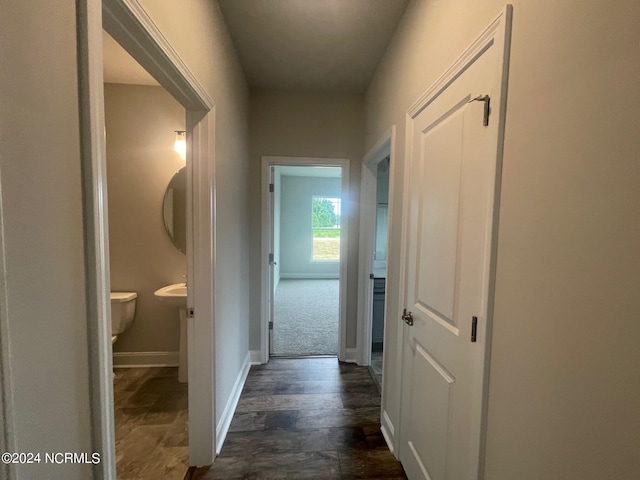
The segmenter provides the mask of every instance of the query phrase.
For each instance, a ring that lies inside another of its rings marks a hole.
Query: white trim
[[[83,194],[83,215],[85,246],[85,262],[87,329],[89,348],[89,363],[93,450],[101,452],[101,463],[92,467],[94,479],[116,479],[114,415],[113,399],[110,286],[106,174],[105,129],[103,87],[102,28],[102,14],[99,4],[87,0],[77,1],[78,57],[78,82]]]
[[[508,3],[489,28],[493,30],[496,46],[502,58],[502,62],[498,67],[496,74],[500,80],[500,85],[495,95],[498,104],[497,113],[498,123],[496,158],[496,172],[493,205],[493,227],[490,240],[491,246],[489,271],[487,277],[487,304],[486,308],[487,318],[485,329],[483,394],[481,409],[481,424],[480,429],[481,435],[479,453],[478,480],[483,480],[485,476],[486,444],[488,409],[493,316],[498,239],[499,217],[505,132],[506,120],[506,111],[511,43],[513,6]]]
[[[186,120],[187,138],[187,176],[188,182],[187,235],[187,261],[188,305],[193,306],[195,313],[194,318],[187,318],[188,352],[189,430],[189,463],[198,467],[212,464],[215,458],[216,400],[215,323],[216,240],[214,232],[216,219],[215,206],[215,108],[208,113],[187,110]]]
[[[338,338],[338,359],[342,361],[356,361],[355,353],[351,356],[346,351],[355,349],[346,349],[346,318],[348,237],[349,239],[348,224],[353,214],[352,212],[357,202],[352,200],[349,185],[349,159],[322,157],[298,157],[262,156],[261,187],[261,219],[262,236],[261,257],[261,288],[260,292],[261,302],[260,316],[261,328],[261,363],[267,363],[269,356],[269,335],[268,331],[269,311],[269,277],[270,271],[268,259],[270,244],[271,226],[269,211],[269,197],[270,167],[280,165],[327,166],[337,166],[342,168],[341,181],[341,192],[343,213],[341,217],[340,268],[340,293],[339,306],[340,312]],[[354,360],[346,360],[347,357]]]
[[[247,352],[242,368],[233,387],[232,392],[224,409],[217,427],[216,436],[216,454],[219,454],[227,434],[245,383],[248,374],[251,366],[251,352]]]
[[[339,272],[338,274],[322,273],[289,273],[285,274],[281,273],[280,275],[281,279],[339,279],[340,277]]]
[[[373,303],[372,286],[370,276],[372,272],[375,244],[374,240],[376,220],[376,194],[377,190],[376,177],[377,164],[388,156],[391,157],[395,146],[395,125],[393,125],[368,152],[363,159],[361,170],[360,208],[359,261],[358,301],[357,308],[357,325],[358,337],[357,344],[359,365],[371,365],[372,321],[372,307]],[[390,172],[389,187],[389,202],[392,203],[392,185]],[[390,158],[390,171],[395,168],[395,158]],[[389,208],[389,221],[393,209]],[[388,237],[392,229],[388,228]]]
[[[258,365],[262,364],[261,359],[261,351],[259,350],[249,350],[251,366],[252,365]]]
[[[175,351],[166,351],[162,352],[113,352],[113,368],[126,368],[149,367],[175,367],[179,365],[179,352]]]
[[[386,411],[382,408],[381,423],[381,431],[388,447],[391,453],[393,453],[396,458],[398,458],[398,454],[397,450],[394,445],[394,433],[395,429]]]
[[[189,463],[198,466],[212,464],[215,456],[215,403],[214,318],[215,216],[214,177],[215,165],[215,110],[213,101],[144,10],[137,0],[102,0],[102,9],[94,2],[79,0],[77,4],[78,68],[81,126],[86,249],[85,255],[87,270],[87,318],[90,346],[91,385],[94,451],[101,451],[102,462],[94,468],[94,478],[115,479],[115,439],[113,431],[113,395],[111,373],[111,352],[108,249],[104,131],[104,101],[102,91],[102,27],[142,65],[186,108],[187,149],[188,207],[188,248],[187,255],[189,292],[187,303],[195,308],[196,316],[188,323],[189,374]]]
[[[401,310],[406,303],[406,298],[407,252],[406,241],[408,233],[408,217],[409,219],[410,193],[406,187],[411,184],[410,169],[410,163],[406,160],[410,158],[411,146],[411,139],[407,130],[405,133],[405,155],[403,175],[401,188],[402,194],[402,209],[400,226],[401,230],[401,237],[399,259],[398,310],[390,313],[397,318],[401,318]],[[404,350],[405,345],[404,328],[404,322],[398,321],[394,323],[396,330],[396,361],[394,374],[400,379],[400,388],[398,393],[400,406],[398,419],[398,428],[395,428],[391,436],[396,447],[394,455],[399,458],[401,448],[402,390],[404,381],[403,376]],[[405,129],[411,128],[411,119],[408,113],[405,117]],[[384,364],[383,367],[383,376],[388,373],[384,372]],[[383,385],[383,399],[385,391]]]
[[[360,242],[358,304],[358,349],[357,354],[361,365],[371,365],[373,293],[369,277],[373,263],[374,242],[376,215],[375,207],[377,184],[372,170],[380,161],[389,156],[389,210],[387,245],[390,245],[390,236],[399,222],[399,229],[405,229],[404,211],[399,220],[393,213],[395,209],[395,193],[398,188],[403,192],[403,185],[397,185],[396,125],[392,126],[368,152],[363,159],[361,182]],[[389,333],[399,323],[392,320],[398,317],[390,310],[388,281],[385,293],[383,366],[383,377],[389,375],[395,378],[401,378],[402,350],[402,338],[396,341],[396,346],[390,346]],[[390,449],[397,458],[397,451],[393,449],[396,442],[395,429],[386,412],[387,400],[393,392],[388,392],[390,382],[383,382],[381,400],[381,430]],[[396,252],[389,249],[387,256],[387,266],[394,265]],[[388,371],[394,367],[394,371]]]
[[[495,278],[497,239],[502,159],[503,155],[509,61],[512,21],[512,7],[509,3],[490,24],[451,65],[407,111],[404,184],[410,185],[412,163],[413,129],[413,120],[445,91],[447,87],[485,51],[494,45],[502,62],[498,61],[496,72],[498,83],[495,90],[491,92],[492,105],[498,105],[492,112],[492,119],[497,119],[496,167],[495,186],[493,201],[491,208],[493,215],[493,227],[490,240],[491,250],[491,257],[486,286],[483,290],[483,297],[486,307],[486,319],[484,332],[479,332],[479,337],[485,339],[482,355],[483,361],[483,389],[480,404],[472,403],[472,409],[478,409],[480,415],[478,459],[478,480],[484,479],[484,466],[486,451],[486,429],[488,409],[488,394],[491,340],[491,332]],[[406,297],[408,250],[407,245],[409,208],[410,204],[410,188],[404,188],[401,254],[402,259],[399,296],[403,304],[407,303]],[[405,400],[402,396],[406,389],[404,384],[405,380],[401,375],[401,414],[397,436],[398,450],[402,452],[405,447],[402,437],[402,407]],[[398,338],[403,339],[406,326],[403,322],[397,322]],[[404,360],[405,341],[401,342],[400,358]],[[478,412],[470,412],[472,416]]]
[[[509,34],[512,12],[512,6],[508,4],[505,8],[491,23],[482,33],[478,38],[471,43],[467,48],[453,63],[410,107],[407,112],[410,118],[414,119],[417,115],[435,100],[457,77],[464,70],[487,48],[494,43],[502,43],[501,54],[504,54],[509,42],[504,42],[505,28],[505,24],[508,24]],[[503,64],[499,65],[501,70],[508,65],[508,54],[504,60]],[[507,82],[503,75],[501,76],[501,87]]]
[[[358,348],[345,348],[344,358],[339,358],[339,360],[348,363],[357,363]]]
[[[387,430],[393,437],[395,429],[391,420],[389,416],[385,410],[382,410],[382,414],[381,423]]]
[[[11,346],[9,337],[8,296],[6,280],[5,259],[4,223],[2,189],[2,172],[0,172],[0,452],[15,452],[14,408],[12,380]],[[16,480],[16,466],[11,463],[0,463],[0,477],[12,480]]]
[[[212,109],[215,103],[162,33],[137,0],[103,0],[102,4],[104,29],[155,79],[180,103],[186,108],[192,110],[207,111]]]

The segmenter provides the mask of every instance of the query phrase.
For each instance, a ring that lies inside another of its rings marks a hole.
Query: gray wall
[[[35,0],[28,2],[2,2],[0,20],[0,90],[3,96],[0,111],[0,172],[4,252],[0,262],[0,286],[6,295],[0,299],[3,356],[10,347],[10,365],[2,364],[3,371],[11,369],[11,377],[2,377],[2,388],[12,392],[11,420],[17,452],[92,452],[89,383],[83,210],[78,109],[76,2],[70,0],[50,1]],[[216,366],[216,409],[218,419],[223,411],[248,352],[248,293],[249,289],[247,187],[248,159],[248,88],[216,1],[198,0],[176,3],[154,0],[140,2],[216,103],[216,138],[218,227],[216,231],[217,257],[216,349],[211,360]],[[18,467],[18,478],[59,478],[83,480],[92,478],[91,465],[79,464],[56,465],[42,464]]]
[[[250,334],[252,350],[260,350],[260,302],[261,200],[260,195],[261,159],[262,155],[348,158],[350,162],[350,187],[349,198],[344,200],[343,207],[351,213],[348,224],[349,246],[349,255],[347,279],[347,326],[346,344],[348,348],[356,347],[357,311],[358,232],[359,219],[357,215],[361,161],[363,154],[362,140],[364,132],[364,109],[363,96],[355,94],[305,93],[266,91],[251,91],[250,138],[251,175],[250,180],[250,236],[251,282],[250,299],[251,325]]]
[[[614,5],[601,0],[512,0],[514,13],[498,244],[494,323],[491,361],[485,479],[497,480],[636,479],[640,468],[640,417],[637,409],[640,404],[639,294],[640,258],[638,254],[640,189],[640,137],[638,133],[640,58],[637,51],[640,28],[637,0],[621,0]],[[367,144],[370,148],[393,123],[397,128],[396,165],[401,178],[404,165],[406,109],[434,82],[494,18],[506,3],[501,0],[457,0],[453,1],[411,1],[366,94]],[[396,320],[403,306],[398,300],[400,228],[392,232],[388,274],[388,318]],[[390,373],[385,376],[386,406],[394,424],[398,419],[399,377],[393,372],[398,360],[388,355]],[[400,215],[402,188],[395,188],[394,215]]]
[[[138,293],[135,319],[131,328],[119,336],[114,346],[114,352],[177,352],[179,339],[178,311],[161,303],[152,293],[159,288],[169,284],[183,282],[186,271],[186,256],[175,248],[165,230],[162,215],[162,202],[167,185],[177,170],[184,166],[184,161],[173,149],[175,130],[184,130],[186,110],[161,87],[105,84],[105,107],[111,291],[134,291]]]
[[[0,266],[0,334],[4,359],[1,386],[11,403],[0,415],[6,415],[14,445],[9,445],[11,450],[21,452],[92,452],[86,310],[83,215],[77,81],[76,1],[33,0],[29,2],[2,2],[0,6],[0,92],[1,97],[0,120],[1,245]],[[49,465],[43,463],[16,466],[17,478],[64,478],[70,480],[85,480],[92,477],[91,466],[82,464]],[[5,466],[0,466],[0,478],[6,478]]]
[[[248,353],[249,339],[249,304],[247,294],[249,290],[249,219],[247,197],[249,190],[247,183],[249,171],[248,140],[249,90],[217,2],[208,0],[191,0],[187,2],[167,2],[163,0],[141,0],[142,5],[215,102],[215,120],[216,180],[215,203],[217,215],[215,233],[216,253],[215,286],[215,333],[216,409],[216,417],[220,419]]]
[[[281,263],[280,272],[281,278],[338,278],[340,261],[311,261],[313,242],[311,225],[312,197],[317,196],[340,197],[341,178],[282,176],[281,195],[281,246],[280,257]]]

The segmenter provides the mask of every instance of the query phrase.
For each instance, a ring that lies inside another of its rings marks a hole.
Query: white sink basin
[[[155,291],[154,294],[160,301],[169,306],[177,308],[186,308],[187,296],[187,287],[185,283],[180,283],[163,287]]]

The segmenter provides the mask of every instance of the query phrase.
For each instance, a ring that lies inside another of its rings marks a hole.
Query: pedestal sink
[[[155,291],[154,294],[163,304],[179,309],[180,326],[179,349],[179,357],[178,380],[183,383],[187,383],[188,377],[187,348],[187,291],[187,287],[185,283],[179,283],[163,287]]]

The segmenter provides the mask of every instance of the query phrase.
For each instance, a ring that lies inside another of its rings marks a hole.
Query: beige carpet
[[[304,280],[292,279],[282,279],[276,291],[274,309],[274,336],[273,355],[280,356],[325,355],[337,355],[338,347],[339,285],[339,280],[325,279]]]

